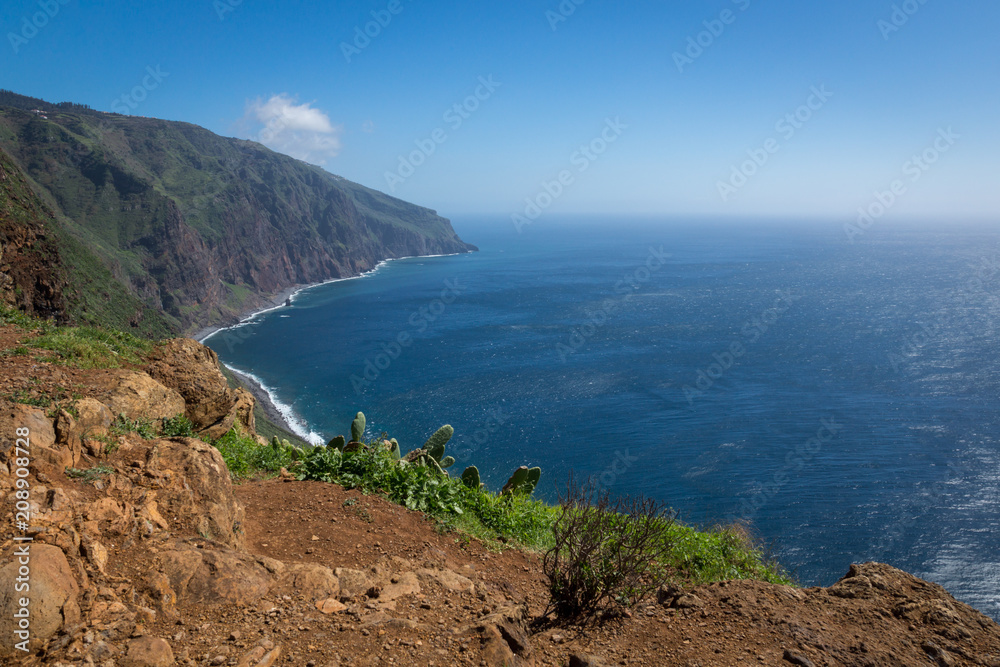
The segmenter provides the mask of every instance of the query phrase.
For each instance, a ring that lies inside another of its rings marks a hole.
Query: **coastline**
[[[309,443],[315,445],[324,444],[324,439],[317,433],[311,430],[308,425],[296,414],[292,407],[284,404],[276,399],[271,388],[267,387],[259,378],[248,372],[226,365],[227,369],[237,377],[257,400],[269,421]]]
[[[268,304],[263,308],[246,311],[240,315],[238,320],[235,324],[227,326],[206,326],[193,333],[189,337],[202,344],[211,337],[223,330],[235,328],[250,322],[260,315],[285,307],[288,301],[294,302],[298,295],[307,290],[333,283],[364,278],[372,275],[390,262],[407,259],[422,259],[455,256],[469,253],[449,253],[430,255],[418,255],[384,259],[379,261],[372,269],[359,273],[358,275],[331,279],[315,283],[295,285],[284,289],[280,292],[265,299]]]
[[[270,388],[265,385],[262,380],[248,371],[236,369],[220,360],[245,386],[254,395],[266,416],[272,423],[312,444],[324,444],[323,437],[311,430],[308,424],[297,415],[292,407],[281,403]],[[332,279],[312,284],[292,286],[267,299],[269,305],[263,308],[245,313],[236,324],[229,326],[215,326],[205,327],[194,333],[190,337],[202,344],[220,332],[242,326],[252,321],[261,315],[285,307],[289,301],[293,303],[298,295],[307,290],[332,283],[364,278],[375,274],[378,270],[392,261],[407,259],[421,259],[461,255],[466,253],[450,253],[448,254],[409,256],[381,260],[371,269],[354,276]]]
[[[277,426],[292,433],[296,433],[286,418],[274,403],[271,396],[265,388],[254,378],[243,372],[226,365],[226,367],[244,386],[255,398],[268,420]]]

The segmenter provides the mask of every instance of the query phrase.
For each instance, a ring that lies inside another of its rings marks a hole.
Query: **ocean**
[[[508,218],[456,220],[455,229],[481,253],[389,261],[370,274],[301,291],[290,306],[272,310],[206,340],[226,364],[258,378],[303,433],[319,441],[347,432],[355,411],[364,410],[372,433],[387,432],[406,450],[417,447],[441,424],[451,423],[457,433],[448,447],[459,469],[474,463],[494,490],[521,464],[542,466],[541,497],[555,501],[569,474],[591,475],[613,494],[645,494],[668,502],[685,522],[703,525],[744,520],[804,585],[829,585],[845,574],[850,563],[877,559],[941,584],[957,597],[1000,621],[1000,420],[997,409],[1000,386],[1000,233],[987,226],[877,224],[859,235],[846,233],[841,223],[571,218],[550,217],[516,231]]]

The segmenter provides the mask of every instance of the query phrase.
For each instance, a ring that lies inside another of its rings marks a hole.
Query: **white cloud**
[[[248,103],[242,123],[246,128],[259,128],[253,139],[278,152],[315,164],[324,165],[328,159],[336,156],[341,148],[340,136],[343,127],[334,125],[323,111],[312,107],[311,103],[297,104],[295,99],[286,94],[279,94],[265,101],[261,98]]]

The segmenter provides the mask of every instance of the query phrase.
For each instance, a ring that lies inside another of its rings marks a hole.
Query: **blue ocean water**
[[[407,449],[417,447],[443,422],[457,430],[449,449],[462,465],[477,464],[490,487],[498,488],[518,464],[542,466],[541,495],[553,501],[569,473],[595,476],[613,493],[645,493],[669,502],[686,521],[705,525],[745,519],[804,585],[829,585],[845,573],[851,562],[881,560],[943,585],[959,598],[1000,620],[1000,422],[997,411],[1000,382],[1000,233],[986,227],[882,225],[849,242],[839,223],[731,223],[622,220],[541,220],[517,233],[507,219],[455,222],[460,235],[482,248],[478,254],[393,261],[366,276],[300,292],[292,306],[272,311],[206,341],[232,367],[251,372],[300,418],[302,430],[324,438],[347,432],[352,414],[363,409],[373,432],[388,431]]]

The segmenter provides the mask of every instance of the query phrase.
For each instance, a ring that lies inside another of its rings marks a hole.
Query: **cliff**
[[[544,617],[549,592],[540,554],[473,539],[380,497],[318,481],[297,481],[289,475],[234,484],[220,450],[204,441],[241,428],[253,440],[257,426],[252,396],[227,384],[213,352],[186,338],[119,349],[118,359],[134,359],[113,368],[88,367],[71,347],[61,359],[46,359],[37,353],[44,340],[32,327],[0,326],[0,518],[9,528],[0,547],[0,655],[3,664],[167,667],[171,665],[237,665],[242,667],[364,665],[643,665],[772,665],[877,667],[922,665],[1000,667],[1000,625],[951,597],[944,589],[883,564],[854,565],[833,587],[807,589],[749,580],[669,587],[620,616],[585,626]],[[21,595],[15,593],[25,544],[30,555],[30,635],[23,653],[14,644]],[[28,486],[30,521],[17,531],[18,490]],[[29,429],[29,468],[15,446],[17,429]],[[254,447],[271,450],[260,437]]]
[[[288,287],[354,275],[373,268],[380,260],[405,256],[467,252],[476,249],[460,240],[447,220],[428,209],[409,204],[248,141],[221,137],[189,123],[100,113],[75,105],[58,105],[2,91],[0,95],[0,149],[5,170],[30,187],[38,201],[31,205],[49,219],[48,236],[59,252],[71,290],[66,294],[65,313],[75,321],[135,330],[151,335],[191,331],[207,325],[233,323],[238,315],[266,303],[266,298]]]

